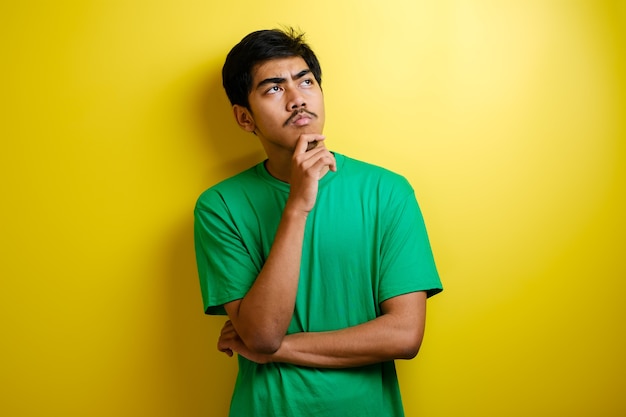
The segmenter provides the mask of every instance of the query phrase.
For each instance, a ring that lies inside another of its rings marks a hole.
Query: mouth
[[[291,124],[297,126],[305,126],[309,124],[311,120],[318,117],[317,114],[304,109],[302,109],[293,112],[291,116],[286,120],[283,126],[285,127]]]

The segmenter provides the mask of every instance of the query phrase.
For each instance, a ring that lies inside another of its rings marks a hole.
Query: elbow
[[[406,336],[402,342],[398,344],[399,349],[398,350],[396,358],[399,359],[404,359],[408,360],[412,359],[416,357],[420,349],[422,341],[422,334],[411,334]]]
[[[263,335],[256,334],[250,336],[244,342],[248,348],[254,352],[261,354],[270,355],[276,353],[282,344],[283,336]]]
[[[420,344],[411,344],[413,345],[408,345],[403,348],[399,353],[399,355],[398,359],[404,359],[408,360],[412,359],[416,357],[418,353],[420,348]]]
[[[280,347],[280,342],[276,343],[275,341],[254,341],[249,348],[253,351],[260,354],[271,355],[277,352]]]

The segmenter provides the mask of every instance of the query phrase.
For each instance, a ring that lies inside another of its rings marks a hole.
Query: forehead
[[[279,58],[264,61],[254,66],[252,70],[253,82],[254,85],[260,81],[269,78],[289,78],[293,75],[295,75],[303,70],[308,69],[308,66],[302,57],[296,56],[291,57]]]

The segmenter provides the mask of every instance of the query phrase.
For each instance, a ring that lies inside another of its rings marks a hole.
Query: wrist
[[[283,339],[278,349],[272,355],[268,355],[268,362],[274,362],[278,363],[283,362],[288,362],[289,342],[290,336],[286,335]]]
[[[306,220],[311,209],[307,209],[290,198],[287,201],[283,211],[283,216],[295,220]]]

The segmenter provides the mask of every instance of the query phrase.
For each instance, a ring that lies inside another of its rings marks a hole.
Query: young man
[[[442,291],[423,221],[412,188],[404,178],[391,172],[329,151],[322,134],[325,117],[320,64],[302,36],[292,31],[267,30],[250,33],[228,53],[223,69],[223,84],[233,108],[234,117],[241,128],[256,135],[266,151],[267,160],[206,190],[199,198],[195,210],[195,245],[205,313],[229,315],[219,338],[217,348],[230,356],[238,353],[239,372],[231,403],[230,416],[376,416],[403,416],[394,359],[412,359],[419,350],[424,331],[426,298]]]

